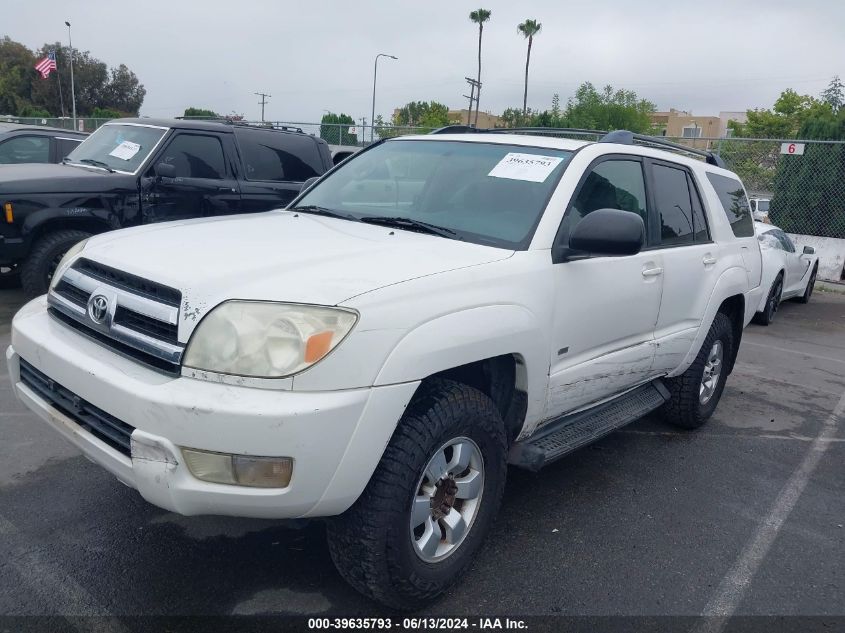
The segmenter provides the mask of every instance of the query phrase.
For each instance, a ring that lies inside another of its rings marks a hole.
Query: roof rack
[[[549,128],[539,127],[493,128],[481,129],[464,125],[450,125],[430,132],[431,134],[470,133],[523,134],[541,136],[561,135],[595,137],[594,142],[613,143],[628,145],[637,144],[694,156],[702,158],[709,164],[723,168],[727,167],[722,158],[712,152],[668,141],[661,138],[634,133],[626,130],[606,131],[576,128]]]
[[[638,134],[625,130],[619,130],[608,133],[598,142],[631,145],[638,144],[671,151],[678,153],[683,153],[704,158],[705,162],[712,165],[723,168],[727,168],[725,162],[719,155],[709,151],[690,147],[685,145],[664,140],[659,137]]]

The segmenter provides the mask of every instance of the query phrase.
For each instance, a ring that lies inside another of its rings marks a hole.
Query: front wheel
[[[359,592],[389,607],[404,610],[417,608],[441,594],[465,571],[486,538],[499,507],[506,477],[506,440],[503,421],[492,400],[476,389],[448,380],[434,380],[423,386],[397,427],[365,491],[348,511],[328,524],[329,550],[338,571]]]
[[[817,273],[817,264],[813,269],[804,292],[801,296],[796,299],[799,303],[807,304],[809,301],[813,291]]]
[[[772,323],[778,310],[781,301],[783,285],[783,277],[780,273],[772,285],[765,305],[763,311],[757,312],[754,316],[753,321],[758,324],[767,326]]]
[[[64,254],[74,245],[90,236],[90,233],[77,230],[61,230],[41,236],[34,244],[29,255],[21,266],[21,280],[24,290],[30,295],[38,295],[46,293],[53,275]]]
[[[720,312],[716,316],[696,358],[687,370],[681,375],[664,381],[671,394],[670,400],[663,406],[662,413],[665,420],[671,424],[688,429],[694,429],[703,425],[713,413],[720,399],[727,377],[728,367],[734,351],[733,331],[732,324],[728,316]]]

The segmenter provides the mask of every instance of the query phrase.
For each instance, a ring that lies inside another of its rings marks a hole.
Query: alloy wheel
[[[699,391],[699,401],[703,405],[710,401],[716,390],[722,370],[723,362],[724,348],[721,340],[716,340],[711,348],[706,359]]]

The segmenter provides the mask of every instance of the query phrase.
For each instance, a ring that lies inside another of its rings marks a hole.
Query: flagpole
[[[70,56],[71,89],[72,97],[72,113],[74,130],[77,130],[77,120],[76,107],[74,83],[73,64],[73,51],[71,35],[71,25],[69,21],[64,21],[68,29]]]
[[[58,65],[58,61],[56,64],[56,71],[55,69],[58,84],[58,88],[60,100],[61,115],[63,119],[65,116],[65,112],[63,100],[63,96],[61,86],[60,74]],[[61,50],[61,45],[58,49]]]

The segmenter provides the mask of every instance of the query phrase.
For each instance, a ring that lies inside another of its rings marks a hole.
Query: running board
[[[583,411],[563,416],[546,424],[533,435],[525,440],[517,442],[511,447],[508,460],[510,464],[535,472],[544,466],[640,418],[659,407],[671,398],[669,392],[661,380],[655,380],[650,383],[632,390],[614,399]]]

